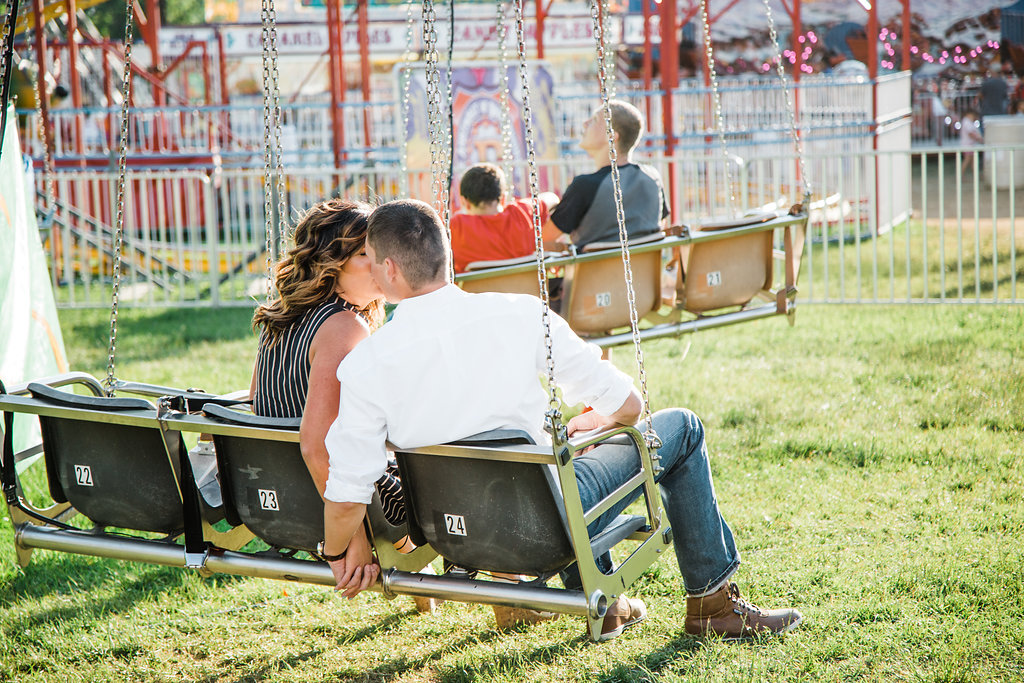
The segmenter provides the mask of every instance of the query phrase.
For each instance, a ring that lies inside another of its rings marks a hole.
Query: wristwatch
[[[322,560],[328,562],[333,562],[344,558],[348,548],[337,554],[329,555],[324,552],[324,547],[325,543],[322,539],[317,545],[316,552],[317,557]]]

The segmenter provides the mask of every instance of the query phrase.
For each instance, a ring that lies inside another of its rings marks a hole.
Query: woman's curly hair
[[[372,210],[369,205],[335,198],[321,202],[309,209],[296,226],[294,237],[295,246],[275,265],[275,281],[279,297],[267,304],[257,306],[252,323],[254,330],[261,327],[274,342],[286,329],[308,311],[324,302],[334,294],[342,267],[350,258],[364,248],[368,217]],[[376,299],[359,312],[373,329],[383,321],[383,299]]]

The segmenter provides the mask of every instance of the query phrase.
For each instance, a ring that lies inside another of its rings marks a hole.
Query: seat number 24
[[[467,536],[465,521],[463,516],[444,513],[444,517],[445,525],[447,533],[452,535]]]

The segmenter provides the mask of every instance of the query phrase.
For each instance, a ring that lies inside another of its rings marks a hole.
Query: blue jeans
[[[673,530],[675,551],[687,594],[695,597],[704,595],[727,579],[738,567],[740,560],[731,531],[718,509],[704,437],[703,425],[695,414],[686,409],[667,409],[653,415],[654,428],[663,444],[660,451],[662,471],[657,477],[668,522]],[[575,469],[583,510],[587,510],[639,471],[639,459],[633,445],[605,444],[575,458]],[[606,526],[641,494],[639,488],[633,495],[612,507],[590,525],[589,530],[592,535]]]

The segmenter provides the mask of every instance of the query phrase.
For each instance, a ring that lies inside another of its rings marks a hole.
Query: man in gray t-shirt
[[[597,164],[597,172],[576,176],[565,191],[545,226],[545,240],[553,240],[561,234],[567,234],[579,249],[592,242],[618,241],[619,235],[609,157],[609,141],[606,130],[604,109],[598,109],[585,124],[579,144]],[[640,140],[644,124],[642,115],[636,107],[624,101],[613,100],[608,103],[611,111],[626,229],[630,238],[643,236],[657,231],[669,213],[664,191],[659,174],[653,167],[634,163],[631,155]]]

